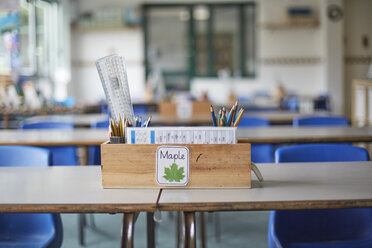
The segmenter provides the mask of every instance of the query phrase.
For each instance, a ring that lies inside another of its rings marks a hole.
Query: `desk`
[[[258,117],[266,119],[272,124],[282,125],[286,124],[288,125],[292,125],[293,119],[300,117],[312,116],[316,115],[317,116],[327,116],[331,114],[329,112],[321,111],[317,111],[313,113],[305,113],[286,111],[251,111],[253,112],[248,111],[244,114],[251,116]]]
[[[252,128],[238,128],[237,132],[238,142],[241,143],[250,143],[254,144],[271,143],[325,143],[323,142],[331,143],[354,142],[372,142],[372,127],[365,127],[361,128],[355,127],[303,127],[281,126],[276,126],[272,127]]]
[[[213,125],[211,117],[211,115],[205,115],[193,116],[189,118],[179,118],[176,116],[162,116],[158,114],[150,114],[148,115],[152,115],[151,125],[154,126],[160,126],[164,125],[168,126],[181,125]]]
[[[89,127],[94,123],[101,121],[109,120],[108,119],[108,115],[106,114],[66,114],[64,115],[45,115],[35,116],[25,119],[26,122],[39,122],[43,121],[44,122],[48,121],[61,122],[70,122],[74,124],[74,126],[79,127]]]
[[[80,146],[99,145],[108,140],[108,130],[104,129],[72,129],[68,130],[48,129],[13,129],[11,130],[0,130],[0,145],[19,145],[42,146]]]
[[[103,189],[101,185],[101,168],[96,166],[81,166],[77,167],[63,166],[56,166],[52,167],[0,167],[0,213],[66,213],[125,213],[123,219],[122,247],[132,247],[130,244],[134,229],[134,213],[142,212],[154,212],[159,190],[157,189]]]
[[[372,127],[306,127],[276,126],[274,127],[252,128],[238,128],[237,132],[238,142],[243,143],[261,144],[264,143],[296,143],[349,142],[372,142]],[[46,146],[65,146],[69,145],[78,146],[99,145],[108,140],[108,131],[105,129],[77,129],[65,130],[41,129],[37,130],[29,129],[22,130],[17,129],[13,130],[0,130],[0,145],[23,145]]]
[[[159,208],[163,211],[184,211],[186,236],[185,243],[185,247],[195,247],[195,224],[195,211],[215,211],[270,210],[315,209],[344,208],[372,207],[372,162],[342,162],[334,163],[329,162],[325,163],[297,163],[263,164],[258,165],[258,166],[265,180],[261,185],[257,180],[253,180],[252,189],[163,189],[159,203]]]
[[[327,112],[317,112],[310,114],[301,113],[297,112],[283,111],[245,111],[245,115],[267,119],[271,124],[284,125],[284,124],[288,125],[292,125],[293,119],[295,118],[315,115],[320,116],[327,116],[330,114]],[[183,119],[176,116],[172,117],[167,116],[163,116],[156,114],[152,114],[152,124],[155,125],[183,125],[181,124],[188,125],[212,125],[211,114],[206,115],[194,116],[190,118]]]

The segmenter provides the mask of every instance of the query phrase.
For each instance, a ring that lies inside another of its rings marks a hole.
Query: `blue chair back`
[[[100,165],[101,163],[101,157],[100,150],[100,146],[89,146],[88,151],[88,164],[91,165]],[[105,121],[97,122],[93,124],[92,124],[91,128],[107,128],[108,131],[109,124],[109,120],[107,120]]]
[[[72,146],[51,146],[49,147],[44,147],[46,148],[52,152],[53,158],[53,165],[78,165],[78,160],[76,150],[76,148]],[[73,129],[74,127],[72,123],[62,122],[36,122],[30,123],[24,122],[26,123],[21,123],[20,128],[23,129],[65,129],[63,130],[69,129]]]
[[[63,231],[61,219],[59,214],[15,214],[0,214],[0,247],[59,247],[62,245]],[[51,152],[45,149],[35,147],[19,146],[0,146],[0,166],[49,166],[51,163]]]
[[[289,247],[372,247],[372,209],[368,208],[362,208],[360,209],[343,209],[319,210],[272,211],[269,222],[268,240],[270,248]],[[369,157],[368,152],[363,148],[355,147],[348,145],[320,144],[312,144],[308,145],[297,145],[278,149],[275,154],[275,160],[277,163],[284,162],[309,162],[332,161],[368,161]]]
[[[347,126],[349,125],[348,121],[345,117],[339,116],[310,116],[308,117],[299,117],[294,119],[293,122],[293,126],[342,126]]]
[[[268,120],[263,118],[251,116],[243,115],[239,123],[239,126],[246,127],[258,127],[269,126],[270,124]]]
[[[276,150],[275,155],[275,163],[286,162],[331,162],[354,161],[369,161],[369,155],[366,149],[349,145],[331,144],[307,144],[303,145],[299,145],[284,147]]]
[[[251,147],[251,158],[253,162],[258,163],[267,163],[272,162],[273,152],[273,146],[270,144],[253,144]],[[258,127],[269,126],[269,122],[268,120],[263,118],[244,115],[243,115],[239,123],[239,127],[251,128]]]
[[[133,105],[133,109],[134,115],[139,115],[144,117],[144,116],[148,114],[149,110],[148,112],[148,106],[143,104],[136,104],[138,105]]]

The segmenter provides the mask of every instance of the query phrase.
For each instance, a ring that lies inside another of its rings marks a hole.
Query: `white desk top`
[[[327,142],[372,142],[372,127],[364,127],[360,128],[356,127],[303,127],[281,126],[268,126],[270,127],[254,128],[238,128],[237,135],[239,142],[260,143],[304,143]]]
[[[74,212],[126,212],[135,210],[134,212],[141,211],[154,211],[159,189],[103,189],[101,185],[101,168],[97,166],[55,166],[53,167],[0,167],[0,212],[59,212],[63,213]]]
[[[247,115],[252,116],[259,117],[267,119],[270,123],[283,124],[292,124],[293,120],[294,119],[299,117],[314,116],[314,115],[319,116],[329,116],[330,114],[329,112],[323,111],[316,111],[312,113],[304,113],[288,111],[284,110],[272,111],[249,111],[249,109],[246,113]]]
[[[38,122],[45,121],[66,122],[70,122],[74,124],[76,126],[91,126],[91,124],[101,121],[109,120],[108,119],[108,115],[106,114],[67,114],[61,115],[63,114],[59,115],[46,115],[34,116],[26,119],[25,121],[28,122]]]
[[[108,138],[108,129],[73,129],[69,130],[47,129],[27,129],[23,130],[17,129],[0,129],[0,145],[23,145],[46,146],[55,146],[76,145],[74,146],[83,145],[98,145],[109,139]]]
[[[339,208],[344,207],[372,207],[372,162],[357,162],[331,163],[304,163],[262,164],[258,165],[265,180],[261,185],[254,177],[252,189],[189,189],[185,190],[177,189],[163,189],[160,199],[160,209],[167,210],[203,211],[224,210],[258,210],[283,209]]]
[[[296,128],[289,126],[274,127],[258,128],[238,128],[237,136],[240,143],[248,142],[253,144],[258,143],[305,143],[328,142],[372,142],[372,127],[356,128],[358,127],[343,127],[339,128],[333,127],[304,127]],[[37,130],[28,129],[24,130],[3,130],[0,130],[0,145],[24,145],[47,146],[76,145],[98,145],[108,140],[108,129],[84,129],[62,130],[41,129]]]

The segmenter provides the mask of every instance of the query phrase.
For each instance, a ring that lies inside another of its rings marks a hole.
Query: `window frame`
[[[190,80],[195,77],[202,78],[206,78],[217,77],[217,74],[214,70],[214,64],[213,47],[215,30],[214,32],[213,8],[218,7],[236,7],[239,13],[238,17],[239,43],[239,50],[241,55],[239,61],[239,69],[241,72],[240,78],[256,78],[257,59],[255,51],[257,42],[256,21],[256,12],[257,10],[255,2],[231,2],[227,3],[201,2],[196,3],[174,3],[142,4],[143,22],[142,28],[144,40],[143,44],[144,52],[145,78],[147,81],[150,71],[150,67],[148,57],[149,31],[148,18],[148,14],[151,9],[162,8],[169,8],[182,7],[188,9],[190,18],[187,22],[188,28],[188,51],[190,55],[188,63],[189,68],[186,68],[186,72],[188,77],[188,88],[190,88]],[[207,75],[196,75],[196,61],[195,57],[196,47],[196,39],[195,24],[193,16],[194,7],[201,6],[206,6],[209,10],[210,16],[207,22]],[[253,8],[252,17],[252,22],[249,27],[253,29],[252,32],[254,36],[252,40],[252,44],[246,44],[247,27],[245,24],[247,16],[245,12],[247,6]],[[254,60],[252,71],[254,73],[249,73],[247,69],[246,62],[248,57],[252,59]],[[253,48],[249,57],[246,52],[249,46]],[[180,72],[180,77],[186,73]]]

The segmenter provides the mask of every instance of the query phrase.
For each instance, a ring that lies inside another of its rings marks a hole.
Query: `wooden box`
[[[197,144],[167,145],[168,146],[186,146],[189,150],[189,180],[187,185],[183,186],[171,186],[174,188],[251,188],[251,147],[249,143],[241,144]],[[101,145],[102,181],[103,188],[167,188],[168,186],[160,186],[156,181],[156,152],[158,147],[163,145],[154,145],[148,144],[144,145],[134,144],[111,144],[107,142]]]
[[[163,116],[176,117],[177,115],[177,103],[169,101],[160,101],[158,105],[158,109],[159,115]],[[207,101],[193,101],[191,102],[192,110],[192,116],[203,116],[207,115],[210,116],[210,110],[211,102]]]

